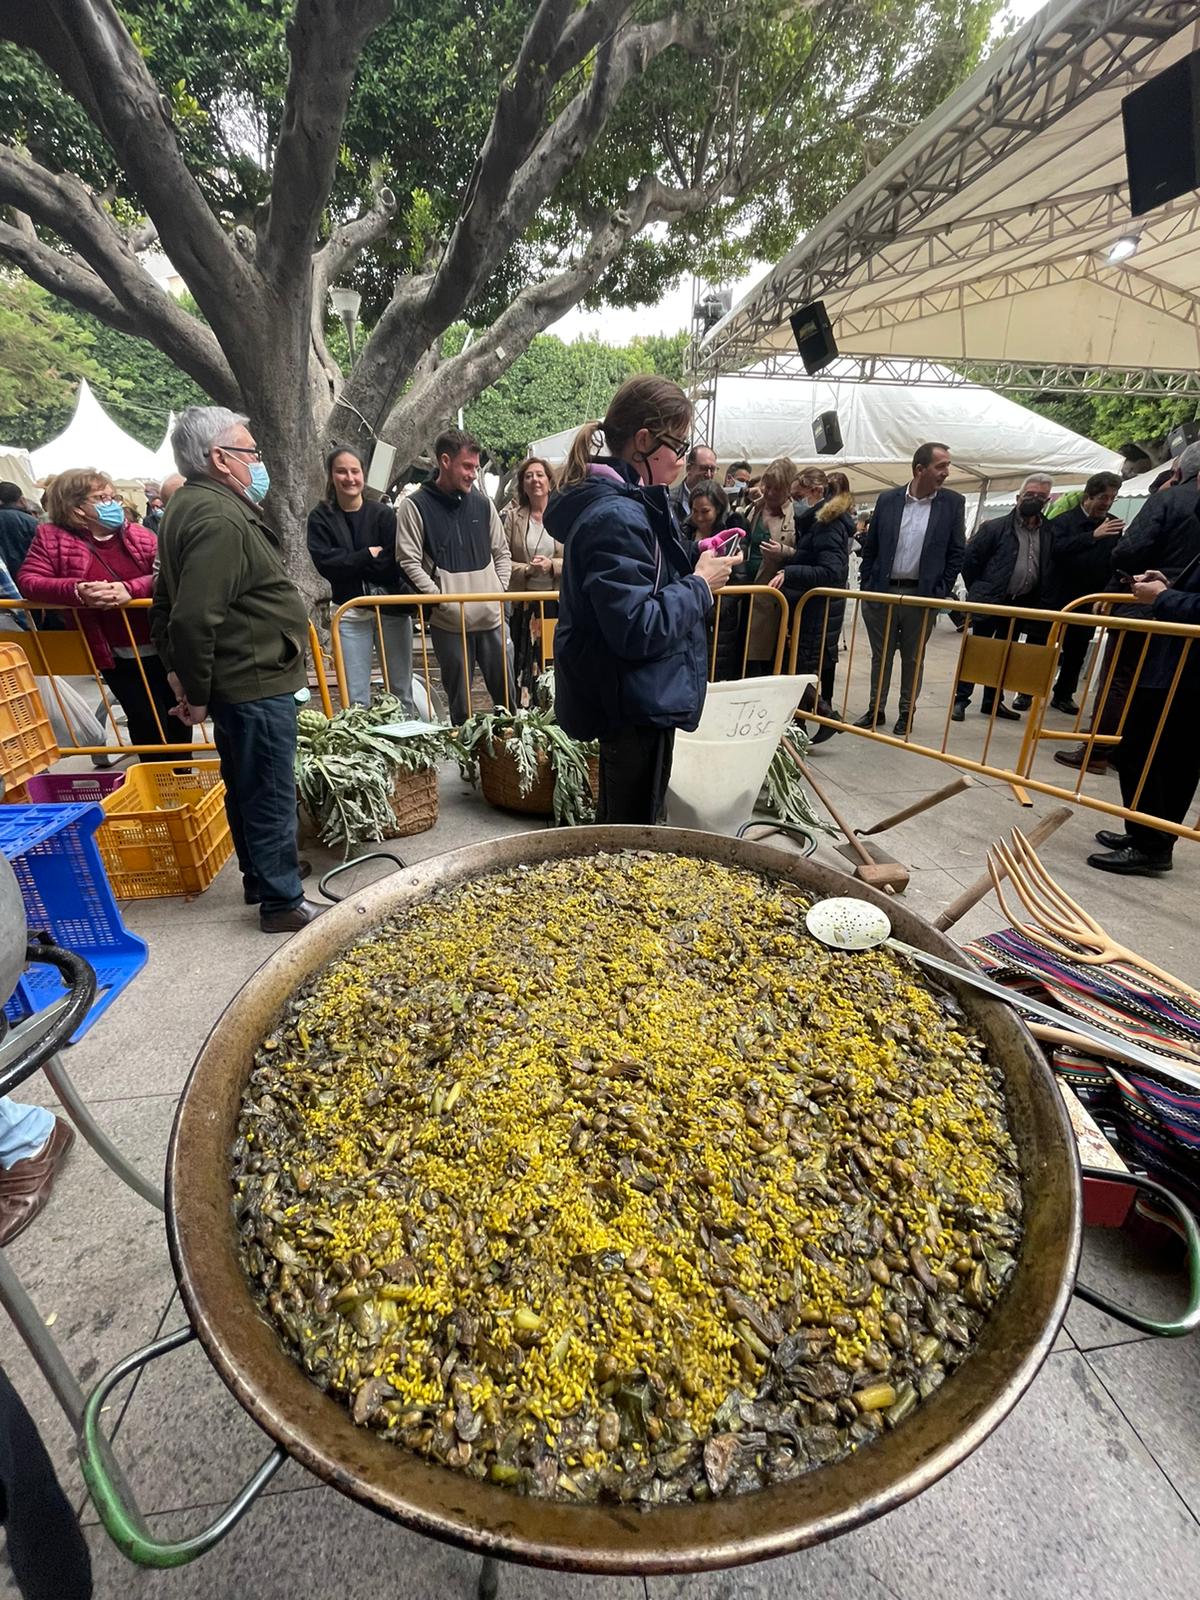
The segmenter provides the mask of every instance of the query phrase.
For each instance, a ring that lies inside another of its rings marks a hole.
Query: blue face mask
[[[125,522],[124,508],[120,502],[115,500],[111,500],[99,503],[96,508],[96,515],[98,519],[104,526],[116,529],[123,527]]]
[[[270,488],[270,478],[268,470],[261,461],[248,462],[249,484],[246,491],[248,497],[253,503],[258,504],[264,500]]]

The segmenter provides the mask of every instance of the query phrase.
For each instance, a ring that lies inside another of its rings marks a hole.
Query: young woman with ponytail
[[[564,546],[559,618],[554,642],[557,719],[573,738],[600,740],[600,787],[596,820],[609,823],[654,823],[660,820],[670,774],[675,729],[693,730],[699,722],[707,685],[707,623],[714,597],[741,558],[702,551],[678,532],[667,495],[688,449],[692,406],[676,383],[642,374],[627,381],[615,395],[602,422],[585,425],[577,435],[544,519],[547,530]]]

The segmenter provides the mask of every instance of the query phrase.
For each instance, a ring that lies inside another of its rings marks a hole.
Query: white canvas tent
[[[163,439],[154,455],[154,470],[149,476],[148,481],[161,484],[164,479],[177,473],[177,468],[171,442],[171,436],[176,420],[176,415],[172,409],[169,416]]]
[[[31,454],[33,470],[39,480],[72,468],[89,466],[109,475],[115,482],[135,484],[155,477],[156,454],[124,432],[103,409],[85,380],[81,380],[75,413],[64,432]]]
[[[25,494],[36,497],[37,493],[33,468],[29,452],[19,447],[0,445],[0,480],[17,483]]]
[[[778,456],[846,471],[856,496],[867,499],[890,484],[908,481],[914,446],[929,439],[949,444],[955,468],[950,481],[969,493],[987,479],[993,488],[1016,488],[1027,472],[1040,468],[1064,483],[1078,484],[1098,470],[1120,470],[1118,455],[980,386],[949,380],[944,388],[878,382],[866,384],[839,377],[837,363],[817,377],[769,378],[753,373],[715,379],[712,443],[721,466],[744,457],[758,470]],[[812,418],[830,409],[838,413],[844,444],[838,455],[819,457],[814,452]],[[557,464],[564,460],[575,433],[573,429],[533,442],[529,451]]]

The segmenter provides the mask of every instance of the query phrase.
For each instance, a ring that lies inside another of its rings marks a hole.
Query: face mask
[[[1036,497],[1025,497],[1020,500],[1017,507],[1019,515],[1023,518],[1030,518],[1042,515],[1046,503]]]
[[[248,463],[248,469],[250,481],[246,491],[247,496],[253,503],[258,504],[264,500],[270,488],[270,476],[267,468],[260,460]]]
[[[123,506],[117,501],[105,501],[96,506],[96,516],[103,525],[110,528],[118,529],[124,526],[125,518]]]

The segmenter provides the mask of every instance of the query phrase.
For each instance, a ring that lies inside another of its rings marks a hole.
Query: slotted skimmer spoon
[[[960,966],[892,937],[890,920],[885,910],[857,897],[833,897],[811,905],[804,920],[809,934],[827,947],[852,952],[884,947],[948,978],[961,982],[1042,1020],[1104,1047],[1106,1053],[1148,1068],[1174,1080],[1188,1092],[1200,1091],[1200,1073],[1193,1072],[1132,1041],[1126,1040],[1094,1024],[1008,988],[980,973],[976,968]]]

